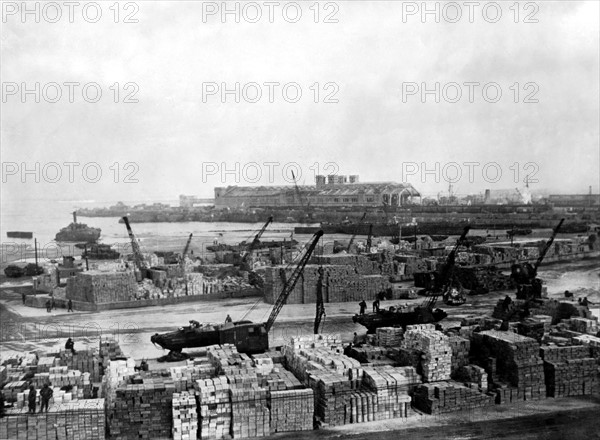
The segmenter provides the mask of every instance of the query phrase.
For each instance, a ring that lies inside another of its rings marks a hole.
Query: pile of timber
[[[430,324],[408,325],[405,333],[402,348],[412,350],[416,350],[422,353],[421,360],[422,375],[424,382],[432,382],[450,379],[451,372],[452,350],[449,344],[448,337],[442,333],[436,330],[434,325]]]

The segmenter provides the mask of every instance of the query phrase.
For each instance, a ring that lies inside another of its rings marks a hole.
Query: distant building
[[[405,183],[386,182],[368,183],[359,183],[358,175],[346,176],[331,175],[326,177],[318,175],[314,186],[298,186],[298,190],[294,185],[284,186],[264,186],[252,187],[232,186],[215,188],[215,196],[214,203],[216,208],[263,207],[286,207],[295,208],[303,206],[320,207],[370,206],[375,207],[386,205],[396,207],[415,202],[417,197],[419,204],[421,195],[412,185]]]
[[[557,194],[555,195],[548,195],[547,202],[557,207],[596,207],[600,206],[600,194]]]

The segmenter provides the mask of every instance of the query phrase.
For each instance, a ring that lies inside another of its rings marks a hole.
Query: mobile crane
[[[270,315],[266,322],[260,323],[254,323],[248,320],[244,320],[233,322],[227,322],[223,324],[206,324],[202,325],[196,321],[190,321],[190,325],[168,333],[151,335],[151,342],[171,351],[167,358],[179,360],[182,356],[181,352],[183,348],[202,347],[217,344],[234,344],[239,352],[252,354],[265,352],[269,347],[268,335],[277,317],[303,272],[324,231],[320,230],[312,238],[301,257],[291,275],[287,280],[271,311]]]

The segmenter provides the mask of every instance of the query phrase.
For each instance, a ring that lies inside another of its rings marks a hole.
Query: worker
[[[50,388],[48,383],[45,383],[43,387],[40,391],[41,400],[40,413],[44,412],[44,407],[46,410],[45,412],[48,412],[49,401],[53,395],[53,391],[52,388]]]
[[[50,313],[51,311],[51,303],[49,299],[48,299],[45,304],[46,306],[47,312]]]
[[[24,292],[22,292],[22,301],[24,305],[26,301],[26,293]]]
[[[228,314],[225,320],[225,323],[232,323],[233,321],[229,314]]]
[[[29,413],[34,414],[35,414],[36,406],[37,393],[33,384],[31,384],[30,387],[28,395],[28,405]]]
[[[512,300],[509,295],[506,295],[506,296],[503,302],[503,308],[504,310],[508,310],[509,307],[512,302]]]
[[[140,366],[140,370],[143,371],[148,371],[149,369],[148,363],[147,363],[146,359],[142,359]]]
[[[67,342],[66,340],[65,349],[67,350],[71,350],[72,354],[74,354],[76,353],[74,349],[74,341],[70,338],[68,338]]]
[[[360,309],[360,314],[363,315],[365,314],[366,309],[367,305],[364,299],[359,303]]]
[[[190,327],[194,328],[198,328],[200,327],[200,323],[198,321],[194,320],[190,320],[189,323],[190,323]]]
[[[568,290],[565,290],[564,294],[565,298],[571,298],[573,297],[573,293]]]
[[[356,332],[354,332],[353,339],[353,345],[356,346],[359,344],[359,340],[358,336]]]
[[[350,343],[344,348],[343,353],[345,356],[349,356],[351,352],[352,346],[353,346],[352,343]]]
[[[68,302],[68,312],[73,312],[73,303],[71,299],[69,299]]]
[[[56,305],[54,297],[52,295],[51,304],[51,310],[55,309],[56,307]]]
[[[587,306],[591,304],[593,305],[594,303],[590,301],[589,301],[587,297],[584,297],[582,301],[581,300],[581,304],[584,306]]]
[[[379,299],[376,298],[373,302],[373,312],[375,313],[379,312],[380,307],[380,303]]]

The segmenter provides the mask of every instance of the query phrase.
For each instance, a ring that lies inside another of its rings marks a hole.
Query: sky
[[[422,2],[352,1],[318,2],[226,2],[231,13],[223,15],[223,2],[174,2],[140,1],[127,3],[99,2],[83,10],[84,1],[73,12],[72,21],[65,3],[37,3],[40,11],[23,15],[21,2],[3,2],[0,72],[2,85],[1,121],[2,204],[15,199],[108,200],[167,200],[184,193],[212,198],[214,186],[292,184],[292,170],[299,184],[313,184],[315,174],[358,175],[361,182],[382,181],[409,182],[425,196],[448,192],[450,183],[457,194],[479,193],[487,189],[523,188],[528,175],[530,189],[562,193],[598,193],[600,181],[599,1],[528,2],[481,3],[472,11],[463,3],[429,2],[426,7],[435,13],[422,15]]]

